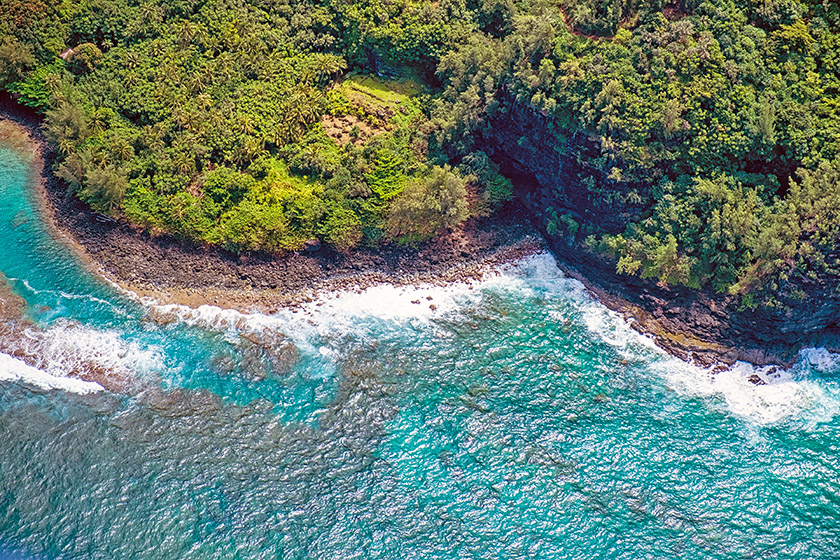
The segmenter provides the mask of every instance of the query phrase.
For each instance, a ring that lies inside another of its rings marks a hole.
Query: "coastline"
[[[121,288],[143,298],[150,298],[161,304],[180,304],[195,308],[206,304],[248,312],[272,313],[283,307],[295,308],[316,298],[321,292],[362,289],[384,283],[395,285],[444,284],[477,280],[492,268],[547,249],[547,245],[531,224],[523,206],[514,201],[492,219],[470,219],[462,228],[441,235],[416,247],[407,247],[391,244],[375,248],[361,248],[347,255],[324,247],[315,252],[289,252],[281,255],[255,254],[237,255],[216,247],[200,246],[168,236],[153,237],[122,222],[98,215],[66,193],[62,184],[50,169],[55,155],[41,132],[39,117],[8,100],[0,100],[0,123],[18,130],[20,136],[13,141],[32,154],[37,193],[47,226],[56,237],[69,244],[90,271]]]
[[[392,245],[358,249],[346,255],[324,247],[315,252],[291,252],[280,255],[256,254],[237,255],[215,247],[196,245],[167,236],[153,237],[123,222],[98,215],[68,194],[50,168],[56,156],[40,131],[40,118],[8,99],[0,99],[0,122],[14,123],[35,158],[33,169],[40,172],[37,191],[48,227],[54,235],[72,247],[89,271],[128,292],[161,304],[179,304],[194,308],[209,305],[246,312],[272,313],[282,308],[295,309],[316,299],[321,292],[358,291],[380,284],[409,285],[476,281],[497,266],[543,251],[551,251],[563,273],[581,282],[597,301],[623,316],[635,330],[651,337],[664,351],[685,361],[706,367],[727,368],[740,359],[757,365],[790,365],[807,342],[788,345],[755,342],[731,331],[728,308],[703,294],[653,287],[635,278],[619,278],[606,264],[577,248],[547,237],[538,224],[539,208],[531,204],[530,196],[519,196],[491,218],[469,220],[464,226],[415,247]]]

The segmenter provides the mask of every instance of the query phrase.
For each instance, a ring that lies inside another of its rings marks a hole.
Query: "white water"
[[[286,309],[271,315],[248,313],[206,305],[195,309],[180,305],[159,305],[147,299],[146,303],[162,314],[173,315],[188,325],[224,332],[257,332],[266,328],[282,332],[303,352],[328,358],[337,355],[338,350],[328,342],[349,333],[363,337],[374,330],[420,328],[441,317],[450,316],[480,301],[489,292],[502,292],[522,298],[534,297],[565,301],[576,311],[591,334],[615,348],[626,358],[650,361],[650,370],[664,380],[670,388],[682,395],[723,404],[730,413],[760,425],[768,425],[795,418],[806,423],[829,421],[840,411],[840,394],[828,390],[812,379],[814,372],[840,370],[840,357],[823,349],[803,350],[797,363],[789,370],[773,367],[758,368],[740,361],[726,371],[716,372],[687,363],[665,353],[650,338],[632,329],[627,321],[595,300],[581,283],[562,274],[551,255],[542,252],[487,273],[485,277],[473,283],[456,283],[444,287],[430,284],[411,286],[378,285],[359,292],[350,290],[325,294],[296,312]],[[559,321],[570,321],[568,308],[561,308],[551,314]],[[757,385],[749,379],[757,375],[765,384]]]
[[[390,332],[427,328],[439,318],[456,317],[464,310],[481,303],[487,294],[500,293],[510,298],[543,300],[554,306],[549,314],[560,323],[572,323],[575,314],[592,335],[610,345],[628,360],[642,360],[676,392],[690,398],[700,398],[725,407],[730,413],[764,426],[795,418],[806,423],[829,421],[840,411],[840,395],[813,380],[814,375],[840,370],[840,357],[823,349],[805,349],[792,369],[756,368],[741,361],[728,370],[715,373],[671,357],[656,347],[651,339],[630,328],[628,322],[593,299],[580,282],[563,276],[552,256],[543,252],[491,271],[478,281],[444,286],[429,284],[413,286],[378,285],[361,291],[349,290],[327,293],[297,310],[284,309],[274,314],[247,313],[206,305],[196,308],[179,305],[161,305],[149,299],[132,295],[159,316],[170,317],[190,327],[224,333],[233,339],[240,333],[281,332],[300,352],[323,361],[325,376],[333,373],[330,366],[340,358],[342,336],[351,335],[375,342],[384,330]],[[164,349],[125,340],[118,330],[89,327],[70,321],[59,321],[45,330],[29,329],[14,347],[35,358],[33,368],[7,355],[1,363],[3,379],[16,379],[44,388],[89,392],[103,387],[73,377],[92,365],[126,378],[133,376],[148,381],[167,369]],[[766,384],[756,385],[749,378],[757,376]]]
[[[31,366],[12,356],[0,352],[0,380],[19,382],[45,390],[60,390],[80,394],[88,394],[103,391],[103,387],[96,383],[49,373]]]

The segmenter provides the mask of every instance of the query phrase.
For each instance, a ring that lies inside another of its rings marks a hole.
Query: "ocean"
[[[559,270],[551,254],[538,254],[498,268],[472,284],[409,287],[379,286],[364,291],[328,293],[298,311],[284,310],[272,315],[248,314],[207,306],[196,309],[144,301],[89,273],[66,243],[44,226],[26,153],[0,145],[0,268],[12,298],[22,298],[22,314],[4,319],[0,339],[0,559],[486,559],[840,558],[840,357],[823,349],[802,350],[794,367],[782,371],[741,363],[717,375],[666,355]],[[750,383],[752,374],[767,380],[765,386]]]

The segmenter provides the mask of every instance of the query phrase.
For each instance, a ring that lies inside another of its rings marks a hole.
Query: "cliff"
[[[551,124],[539,113],[510,101],[494,119],[481,141],[482,147],[514,182],[516,197],[530,210],[533,223],[543,234],[565,270],[586,284],[604,304],[630,318],[638,330],[651,333],[659,345],[675,355],[703,364],[744,360],[756,364],[786,364],[792,362],[801,348],[824,346],[830,349],[840,347],[840,297],[837,292],[840,278],[824,277],[815,280],[798,277],[779,287],[775,296],[782,305],[775,307],[744,308],[738,297],[675,286],[663,286],[653,281],[616,273],[615,263],[589,250],[583,243],[587,231],[595,226],[602,231],[613,233],[623,230],[629,220],[644,209],[595,202],[580,176],[590,176],[591,180],[603,182],[608,180],[572,156],[550,128]],[[552,210],[572,217],[577,224],[572,228],[551,228]],[[584,136],[577,139],[583,152],[596,150]],[[795,290],[801,294],[799,298],[789,297]]]

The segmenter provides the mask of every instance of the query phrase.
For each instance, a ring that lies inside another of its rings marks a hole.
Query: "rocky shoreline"
[[[607,181],[575,157],[569,156],[544,116],[513,100],[508,100],[507,110],[493,124],[480,144],[514,182],[517,197],[528,209],[528,214],[567,273],[583,282],[602,303],[625,316],[637,330],[652,335],[660,347],[683,359],[706,365],[744,361],[757,365],[789,365],[797,360],[800,349],[823,346],[830,351],[840,351],[840,274],[826,274],[817,278],[799,277],[783,282],[774,293],[773,305],[746,306],[739,297],[705,288],[701,290],[662,284],[635,276],[616,273],[616,262],[587,249],[585,228],[547,231],[558,213],[571,218],[578,224],[596,224],[605,231],[613,233],[624,231],[629,220],[638,218],[638,210],[626,206],[595,203],[583,176],[599,183]],[[597,156],[599,149],[583,138],[578,140],[582,151]]]
[[[563,272],[581,281],[601,303],[624,316],[638,331],[652,336],[658,345],[675,356],[704,366],[729,365],[739,359],[759,365],[790,365],[800,348],[811,345],[831,345],[822,334],[781,343],[769,336],[762,342],[760,333],[745,333],[731,325],[732,304],[700,292],[659,287],[634,277],[618,276],[608,263],[588,253],[578,244],[551,238],[541,228],[539,193],[519,188],[518,198],[491,219],[471,220],[462,228],[416,247],[386,246],[343,254],[324,248],[281,255],[254,254],[236,255],[214,247],[186,243],[169,236],[153,237],[126,224],[97,214],[67,194],[63,185],[50,171],[55,156],[41,134],[39,117],[7,99],[0,101],[0,115],[27,129],[40,161],[45,210],[57,233],[74,246],[92,270],[124,289],[164,304],[175,303],[195,307],[206,304],[246,311],[273,312],[282,307],[296,307],[327,291],[358,290],[381,283],[404,285],[424,283],[446,284],[480,279],[490,268],[548,249],[554,253]]]
[[[125,223],[95,213],[67,193],[62,182],[50,171],[55,156],[42,134],[39,117],[7,100],[0,100],[0,116],[24,128],[31,139],[30,148],[40,160],[33,164],[40,169],[44,211],[57,234],[74,246],[92,270],[122,288],[164,304],[175,303],[196,307],[206,304],[246,311],[274,312],[281,307],[294,307],[313,300],[319,293],[338,290],[359,290],[381,283],[400,285],[427,283],[441,284],[477,280],[491,268],[546,249],[544,241],[530,223],[525,208],[517,202],[512,202],[494,219],[469,220],[465,226],[416,247],[404,247],[393,244],[375,248],[361,248],[347,255],[325,247],[276,255],[260,253],[237,255],[212,246],[200,246],[167,236],[153,237]]]

